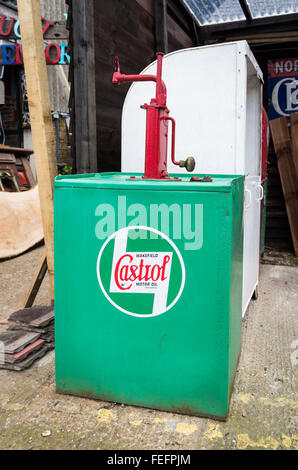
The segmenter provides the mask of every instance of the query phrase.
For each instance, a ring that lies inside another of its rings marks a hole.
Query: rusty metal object
[[[193,177],[189,180],[192,182],[201,182],[206,183],[213,182],[213,180],[210,176],[206,176],[203,178],[197,177]]]

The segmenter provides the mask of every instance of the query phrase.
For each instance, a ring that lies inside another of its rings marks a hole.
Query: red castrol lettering
[[[143,259],[140,260],[139,264],[131,264],[134,260],[133,256],[129,254],[124,254],[118,261],[116,265],[114,274],[115,282],[118,288],[123,291],[128,290],[132,287],[132,283],[127,287],[123,287],[120,282],[129,281],[133,282],[136,281],[151,281],[155,282],[160,281],[164,281],[168,278],[165,275],[166,267],[170,260],[170,256],[166,255],[164,256],[162,265],[157,264],[153,265],[145,265]]]

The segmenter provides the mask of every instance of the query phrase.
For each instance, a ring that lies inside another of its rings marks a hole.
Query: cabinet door
[[[242,311],[243,317],[245,314],[249,303],[259,281],[260,244],[260,209],[263,192],[261,185],[261,181],[259,176],[251,176],[246,177],[245,188],[244,217],[244,245],[243,268],[243,290]]]

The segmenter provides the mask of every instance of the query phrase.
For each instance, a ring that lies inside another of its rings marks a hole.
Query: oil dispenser
[[[167,169],[168,128],[169,120],[172,124],[172,140],[171,155],[172,163],[191,172],[195,170],[195,161],[193,157],[189,157],[185,160],[175,161],[175,134],[176,126],[175,119],[169,116],[170,111],[167,107],[167,91],[166,86],[162,79],[162,63],[164,54],[159,52],[157,55],[157,75],[125,75],[120,73],[120,66],[118,57],[115,58],[115,71],[112,81],[115,84],[119,85],[124,82],[138,82],[151,81],[156,82],[156,97],[152,98],[150,104],[145,104],[140,107],[147,112],[146,127],[145,162],[145,171],[143,177],[145,179],[170,179]]]
[[[149,103],[142,106],[147,112],[144,173],[105,173],[56,177],[54,190],[55,218],[55,312],[56,338],[56,387],[58,392],[151,408],[194,415],[205,415],[222,419],[227,418],[230,397],[240,350],[242,293],[243,211],[244,177],[227,175],[208,176],[197,174],[192,177],[167,172],[167,152],[169,121],[172,125],[171,159],[175,165],[192,172],[195,167],[194,157],[176,162],[175,151],[175,120],[168,114],[166,86],[162,79],[163,54],[157,54],[157,75],[122,75],[117,57],[112,82],[156,81],[156,95]]]
[[[245,175],[244,241],[243,260],[243,286],[242,313],[244,317],[252,297],[256,298],[259,280],[260,240],[260,217],[263,192],[265,199],[266,191],[261,171],[261,137],[262,95],[263,79],[262,72],[246,40],[173,51],[163,58],[163,78],[167,86],[169,106],[177,122],[176,155],[192,155],[196,157],[196,162],[200,173],[234,175]],[[136,83],[130,87],[123,104],[122,122],[121,167],[123,172],[141,172],[143,168],[143,160],[138,157],[143,151],[143,141],[145,137],[145,122],[142,110],[137,109],[143,94],[149,96],[151,85],[147,83],[140,84]],[[168,172],[184,173],[184,170],[173,165],[168,154]],[[156,69],[156,63],[151,63],[140,74],[153,74]]]

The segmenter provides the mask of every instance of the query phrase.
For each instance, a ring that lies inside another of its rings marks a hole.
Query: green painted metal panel
[[[240,350],[241,328],[244,177],[216,176],[213,183],[189,183],[185,177],[182,182],[164,182],[130,181],[127,175],[104,174],[82,176],[58,177],[55,183],[55,297],[56,335],[56,385],[59,392],[148,407],[197,415],[209,415],[224,419],[228,415],[229,400]],[[121,253],[123,234],[128,234],[124,248],[125,256],[137,263],[129,274],[125,265],[119,270],[115,253]],[[164,209],[171,208],[157,219],[153,206]],[[127,229],[129,224],[145,227],[140,230]],[[143,259],[149,271],[141,271]],[[155,284],[154,275],[159,277]]]
[[[213,182],[201,184],[197,182],[190,182],[190,177],[181,177],[181,174],[173,174],[172,177],[176,177],[180,179],[179,182],[163,180],[162,183],[158,180],[143,180],[140,173],[134,175],[135,179],[131,179],[131,173],[104,173],[100,174],[76,175],[67,177],[63,176],[59,176],[56,178],[55,187],[74,187],[87,188],[124,189],[125,187],[130,190],[135,189],[137,190],[152,189],[156,190],[160,188],[161,183],[164,191],[175,191],[179,190],[192,191],[195,189],[197,191],[212,192],[216,191],[221,192],[229,192],[231,187],[233,177],[229,175],[209,175],[213,177]],[[206,175],[193,175],[202,178]]]

